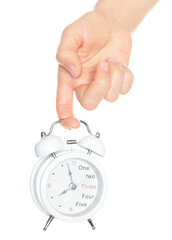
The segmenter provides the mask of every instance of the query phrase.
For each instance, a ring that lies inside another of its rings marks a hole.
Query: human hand
[[[60,44],[57,53],[57,59],[59,63],[57,97],[57,102],[56,106],[59,119],[65,118],[61,125],[70,129],[80,127],[80,122],[74,117],[73,110],[73,96],[74,90],[78,100],[83,107],[88,110],[92,110],[96,108],[103,98],[104,99],[112,103],[118,99],[119,94],[126,94],[131,88],[133,81],[133,74],[127,67],[129,60],[131,49],[131,36],[129,31],[124,27],[113,17],[99,10],[95,10],[86,14],[63,30]]]

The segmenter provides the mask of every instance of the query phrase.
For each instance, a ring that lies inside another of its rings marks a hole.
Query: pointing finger
[[[56,106],[57,112],[59,119],[66,119],[62,122],[62,126],[69,128],[77,128],[80,126],[80,122],[74,117],[73,108],[73,92],[72,85],[71,87],[68,83],[68,81],[64,81],[65,79],[70,78],[69,74],[64,67],[60,66],[59,65],[58,80],[57,95],[56,102]],[[70,81],[72,80],[70,79],[69,79]]]

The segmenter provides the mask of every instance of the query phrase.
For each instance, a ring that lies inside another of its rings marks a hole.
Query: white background
[[[172,113],[172,72],[171,68],[172,44],[172,4],[170,0],[161,1],[145,19],[133,35],[133,47],[130,64],[135,76],[135,81],[131,92],[125,96],[121,96],[116,103],[111,104],[104,101],[94,112],[85,111],[75,100],[74,110],[77,117],[88,122],[93,132],[100,131],[102,141],[106,144],[107,153],[105,159],[101,162],[107,173],[109,181],[109,194],[106,203],[100,212],[92,218],[97,228],[94,232],[86,222],[76,223],[66,223],[55,219],[46,233],[42,230],[47,218],[34,204],[30,196],[29,187],[29,179],[31,171],[37,159],[34,153],[34,145],[39,140],[41,130],[48,131],[49,127],[57,118],[55,107],[57,64],[55,56],[61,33],[65,26],[69,24],[86,12],[92,10],[96,1],[66,0],[61,1],[57,0],[35,0],[25,1],[0,0],[0,131],[1,144],[0,151],[1,155],[0,180],[0,200],[1,206],[0,219],[1,225],[0,238],[7,239],[62,239],[66,240],[71,238],[80,239],[106,239],[108,234],[110,239],[123,240],[172,240],[172,234]],[[56,132],[67,138],[83,136],[86,132],[84,126],[76,131],[67,131],[58,126]]]

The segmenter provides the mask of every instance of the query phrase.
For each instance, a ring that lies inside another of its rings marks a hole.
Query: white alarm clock
[[[106,176],[103,169],[99,163],[94,157],[97,155],[103,157],[105,153],[105,147],[99,138],[101,133],[98,133],[94,136],[91,132],[88,124],[83,121],[79,121],[86,126],[89,135],[84,137],[77,142],[76,140],[67,140],[66,145],[60,137],[51,134],[55,125],[64,120],[62,119],[53,123],[48,134],[44,132],[41,133],[41,140],[36,144],[35,149],[36,156],[40,158],[33,170],[31,175],[30,182],[31,195],[35,203],[41,211],[49,216],[47,223],[43,229],[46,230],[51,222],[54,218],[70,222],[76,222],[86,220],[89,222],[93,229],[95,229],[91,217],[98,211],[105,199],[107,191],[107,185]]]

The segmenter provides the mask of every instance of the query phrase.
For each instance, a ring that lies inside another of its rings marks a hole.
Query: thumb
[[[74,78],[78,78],[81,74],[82,69],[81,65],[81,61],[79,56],[78,54],[78,50],[81,45],[82,41],[81,40],[81,36],[79,36],[78,32],[73,30],[74,29],[70,26],[68,26],[63,32],[61,38],[61,39],[57,52],[56,57],[58,62],[65,67]]]

